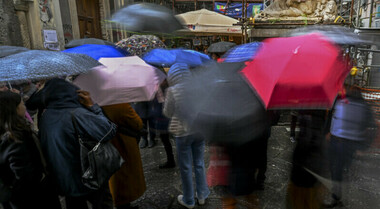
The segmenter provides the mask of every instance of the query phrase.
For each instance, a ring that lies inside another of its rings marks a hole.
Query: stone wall
[[[6,45],[23,46],[23,40],[21,35],[20,24],[17,16],[16,15],[14,6],[13,1],[7,0],[0,0],[0,45]]]

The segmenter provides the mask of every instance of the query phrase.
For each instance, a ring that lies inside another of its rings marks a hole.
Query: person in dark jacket
[[[331,197],[331,201],[324,204],[325,208],[343,207],[342,198],[342,188],[343,174],[348,171],[351,164],[355,156],[356,151],[369,147],[372,141],[368,139],[374,138],[369,134],[376,134],[376,124],[371,107],[369,105],[362,96],[360,89],[354,86],[352,87],[346,86],[346,98],[338,98],[334,106],[334,112],[331,119],[330,137],[328,150],[329,154],[331,178],[333,180],[333,184]]]
[[[47,163],[51,170],[60,195],[65,196],[67,209],[76,208],[87,208],[87,201],[91,202],[94,209],[103,208],[112,208],[112,202],[107,183],[100,190],[92,190],[88,188],[82,183],[81,178],[82,172],[81,168],[80,145],[76,135],[72,120],[74,116],[78,124],[78,130],[80,135],[90,136],[95,139],[99,140],[105,137],[105,141],[109,140],[116,134],[116,127],[103,114],[101,109],[97,104],[93,104],[88,92],[83,91],[79,91],[78,87],[62,79],[52,79],[47,81],[43,89],[39,92],[41,100],[39,105],[34,105],[37,107],[45,107],[39,122],[40,136],[42,149],[47,159]],[[111,134],[105,135],[108,131]],[[109,203],[104,200],[111,200]]]
[[[9,91],[0,92],[0,178],[10,190],[10,198],[9,202],[3,204],[5,208],[16,209],[36,208],[45,209],[56,209],[60,208],[58,197],[53,188],[49,183],[47,174],[44,169],[40,152],[36,142],[33,137],[33,132],[30,126],[24,117],[26,109],[20,95]]]

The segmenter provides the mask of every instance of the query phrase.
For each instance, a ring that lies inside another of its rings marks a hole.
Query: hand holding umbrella
[[[92,100],[89,92],[87,91],[81,90],[77,90],[77,91],[79,98],[79,102],[87,108],[91,108],[93,105],[94,104]]]

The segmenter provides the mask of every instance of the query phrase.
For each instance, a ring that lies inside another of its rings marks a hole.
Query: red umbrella
[[[339,49],[334,45],[318,34],[310,34],[308,35],[286,38],[275,38],[266,40],[254,59],[247,67],[242,70],[242,73],[260,96],[267,109],[272,108],[331,108],[338,92],[341,88],[349,69],[343,60]]]

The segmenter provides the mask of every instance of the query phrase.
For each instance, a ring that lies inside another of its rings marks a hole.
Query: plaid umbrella
[[[102,64],[87,55],[81,54],[74,54],[61,52],[41,50],[31,50],[15,54],[0,58],[0,82],[13,81],[38,80],[61,76],[74,75],[86,72],[87,71],[96,66],[100,65]]]
[[[251,42],[253,43],[249,43],[236,46],[227,51],[222,57],[222,58],[224,61],[225,62],[242,62],[252,60],[256,54],[256,53],[260,47],[261,47],[262,43],[256,42]]]
[[[25,47],[13,46],[12,46],[0,46],[0,58],[14,54],[26,51],[30,50],[26,48]]]
[[[78,39],[72,40],[65,45],[65,47],[66,49],[75,47],[88,44],[105,45],[109,45],[113,46],[115,45],[111,42],[105,40],[94,38],[84,38],[82,39]]]
[[[125,50],[131,54],[137,56],[141,57],[147,52],[153,49],[158,48],[166,48],[166,46],[157,36],[151,35],[134,35],[130,37],[122,40],[115,44],[119,47]]]

